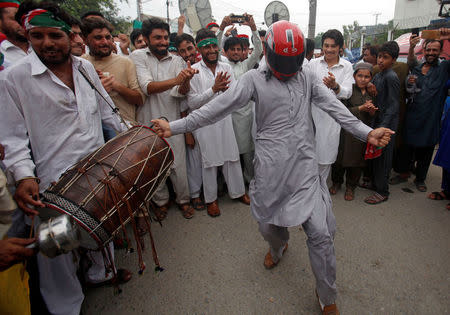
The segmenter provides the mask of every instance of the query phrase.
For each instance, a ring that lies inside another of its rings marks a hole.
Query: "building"
[[[439,18],[440,1],[434,0],[396,0],[394,19],[394,28],[399,29],[422,28],[428,26],[432,20],[440,19]]]

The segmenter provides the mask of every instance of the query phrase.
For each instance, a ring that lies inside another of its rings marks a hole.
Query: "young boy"
[[[350,201],[354,199],[354,191],[358,183],[361,176],[362,170],[366,163],[364,157],[366,147],[365,143],[357,139],[352,135],[344,130],[341,130],[339,149],[337,159],[332,168],[332,178],[333,186],[337,187],[342,185],[344,181],[344,174],[346,177],[346,189],[344,197],[346,201]],[[367,91],[367,87],[373,78],[372,73],[372,66],[370,63],[362,62],[357,64],[354,73],[355,84],[353,84],[351,97],[343,102],[351,112],[355,116],[367,125],[372,125],[373,118],[377,110],[373,103],[374,99]]]
[[[378,109],[377,113],[375,117],[373,126],[374,128],[383,127],[396,131],[399,117],[399,104],[400,82],[396,73],[392,70],[392,66],[395,62],[399,53],[399,45],[394,41],[390,41],[383,44],[380,49],[378,54],[377,63],[381,71],[374,78],[372,82],[375,86],[378,93],[375,104]],[[389,195],[389,186],[388,181],[392,163],[394,144],[394,139],[383,149],[381,156],[373,160],[373,184],[375,193],[364,200],[367,204],[378,204],[387,200]]]

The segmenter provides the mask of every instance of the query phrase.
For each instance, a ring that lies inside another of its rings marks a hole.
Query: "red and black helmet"
[[[305,49],[306,47],[304,35],[300,29],[296,24],[285,21],[278,21],[270,26],[266,34],[264,46],[264,51],[267,64],[275,77],[282,81],[286,81],[297,73],[302,66],[305,55]]]

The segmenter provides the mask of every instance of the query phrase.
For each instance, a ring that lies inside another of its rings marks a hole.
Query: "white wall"
[[[395,12],[394,17],[394,26],[399,29],[404,29],[418,27],[423,27],[428,26],[431,20],[438,19],[439,17],[438,15],[440,6],[436,0],[396,0]]]

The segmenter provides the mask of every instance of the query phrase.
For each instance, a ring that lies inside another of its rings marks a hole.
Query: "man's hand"
[[[231,75],[230,75],[226,72],[219,72],[216,77],[215,79],[215,83],[212,88],[213,92],[215,93],[219,92],[223,92],[227,90],[229,86],[228,86],[231,81],[230,80]]]
[[[376,87],[373,83],[369,82],[369,84],[368,84],[366,89],[370,96],[375,97],[377,96],[377,91]]]
[[[0,240],[0,271],[3,271],[26,258],[33,256],[36,252],[35,250],[24,247],[36,241],[33,239],[29,239],[11,238],[4,240]]]
[[[181,71],[180,72],[176,78],[176,85],[180,85],[191,79],[192,79],[193,76],[199,72],[198,70],[191,67],[190,61],[188,61],[187,64],[187,68],[186,68]]]
[[[236,30],[236,27],[233,25],[232,27],[228,28],[226,32],[225,33],[225,37],[229,37],[231,36],[231,32],[234,30]]]
[[[246,25],[250,27],[252,31],[256,31],[257,29],[255,22],[252,15],[250,15],[246,13],[242,14],[246,17],[247,17],[244,23],[242,23],[242,25]]]
[[[373,130],[368,134],[367,138],[367,142],[368,142],[377,147],[384,147],[390,142],[391,136],[391,135],[395,134],[395,132],[387,128],[382,127]]]
[[[193,133],[187,132],[189,133],[185,133],[185,139],[186,145],[190,147],[192,149],[194,149],[195,145],[195,140],[192,134]]]
[[[184,15],[180,15],[178,18],[178,30],[177,35],[179,35],[183,34],[184,26],[186,22],[186,17]]]
[[[450,28],[441,28],[439,29],[440,33],[440,40],[449,40],[450,38]]]
[[[115,79],[113,75],[108,76],[104,76],[103,73],[100,77],[100,80],[103,86],[107,93],[110,93],[113,89],[113,87]]]
[[[324,77],[323,79],[323,83],[329,88],[332,89],[337,87],[336,79],[334,75],[330,72],[328,72],[328,77]]]
[[[363,105],[361,105],[358,107],[359,111],[363,112],[367,112],[368,113],[372,116],[375,114],[378,109],[379,108],[375,107],[371,100],[367,100]]]
[[[153,128],[158,135],[158,136],[166,138],[170,137],[172,135],[169,123],[165,120],[159,119],[155,119],[151,121],[154,125]]]
[[[0,146],[0,160],[3,160],[5,157],[5,152],[4,147],[1,143]]]
[[[412,50],[411,49],[413,50],[420,41],[421,39],[418,35],[414,34],[413,33],[410,37],[410,48],[408,49]]]
[[[225,16],[223,19],[219,28],[222,31],[224,31],[225,28],[230,25],[234,25],[233,24],[231,20],[230,16]]]
[[[15,192],[14,197],[18,205],[27,215],[32,216],[37,215],[40,213],[28,206],[31,205],[37,207],[44,207],[44,205],[39,199],[39,185],[35,179],[26,179],[19,181],[19,184]]]
[[[128,55],[128,49],[130,45],[130,38],[125,34],[120,33],[118,36],[119,42],[120,40],[119,46],[123,54]]]

